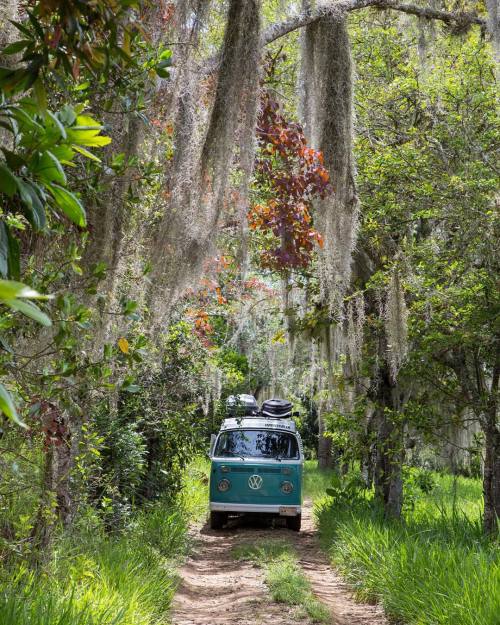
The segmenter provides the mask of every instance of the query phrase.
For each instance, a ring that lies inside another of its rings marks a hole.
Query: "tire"
[[[210,528],[214,530],[220,530],[227,521],[227,513],[218,511],[210,511]]]
[[[286,517],[286,525],[288,529],[298,532],[301,528],[301,514],[299,514],[293,517]]]

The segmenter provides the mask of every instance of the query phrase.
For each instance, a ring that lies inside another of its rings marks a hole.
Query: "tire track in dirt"
[[[321,550],[313,519],[313,507],[311,501],[306,501],[303,507],[302,520],[302,532],[292,542],[299,556],[299,563],[310,582],[315,596],[329,608],[332,616],[332,625],[389,625],[380,606],[361,603],[357,603],[354,599],[348,585],[344,582],[338,573],[330,566],[327,555]]]
[[[286,540],[296,549],[300,563],[312,586],[314,593],[330,610],[332,616],[331,625],[388,625],[380,607],[355,602],[347,586],[329,565],[326,555],[321,552],[313,522],[311,502],[306,502],[303,508],[303,529],[299,534],[281,527],[249,525],[239,519],[231,520],[227,528],[219,531],[210,530],[208,526],[193,528],[194,552],[179,572],[181,583],[173,603],[172,620],[173,625],[262,625],[271,623],[275,625],[309,625],[310,621],[301,616],[297,608],[275,603],[271,599],[264,581],[264,571],[248,562],[233,560],[232,551],[235,546],[248,543],[253,544],[270,540]]]

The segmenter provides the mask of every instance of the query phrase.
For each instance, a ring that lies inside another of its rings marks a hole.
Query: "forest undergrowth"
[[[30,570],[24,561],[4,568],[0,574],[0,624],[7,625],[148,625],[168,621],[168,614],[178,581],[176,570],[179,562],[188,553],[190,544],[188,532],[189,523],[202,518],[206,510],[206,463],[195,460],[184,473],[183,486],[179,494],[172,500],[159,501],[146,507],[132,518],[127,529],[119,534],[108,533],[99,519],[91,509],[82,512],[69,535],[62,534],[58,539],[52,558],[39,570]]]
[[[426,491],[409,487],[408,504],[402,521],[388,522],[379,508],[373,504],[372,493],[360,491],[348,500],[341,497],[322,496],[316,500],[315,513],[322,545],[329,553],[332,563],[352,586],[359,600],[381,602],[387,615],[408,625],[498,625],[500,621],[500,552],[498,543],[486,540],[481,531],[481,483],[477,479],[429,473]],[[321,483],[327,482],[334,472],[322,472]],[[417,473],[410,473],[406,481],[415,483]],[[314,476],[310,469],[306,481],[312,482]]]

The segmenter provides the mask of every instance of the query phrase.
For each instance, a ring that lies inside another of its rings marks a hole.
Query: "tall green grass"
[[[189,547],[187,530],[189,521],[203,514],[204,494],[206,490],[206,464],[198,460],[187,470],[182,491],[174,501],[160,502],[136,515],[132,527],[126,532],[117,536],[106,534],[95,515],[89,514],[89,518],[81,519],[70,535],[61,535],[57,541],[53,556],[43,570],[35,572],[22,563],[0,573],[0,625],[154,625],[167,622],[170,605],[177,586],[176,566]]]
[[[323,546],[328,550],[334,564],[351,584],[360,599],[380,601],[388,615],[408,625],[500,625],[500,552],[498,544],[487,541],[481,533],[481,486],[479,480],[435,475],[436,487],[428,494],[420,493],[406,511],[402,522],[388,522],[369,497],[351,505],[337,506],[328,497],[318,498],[315,511]],[[313,480],[315,471],[310,467],[309,479]]]

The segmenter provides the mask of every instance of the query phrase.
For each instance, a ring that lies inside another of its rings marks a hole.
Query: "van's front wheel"
[[[222,529],[223,525],[227,522],[227,513],[218,511],[210,511],[210,529],[217,530]]]
[[[297,515],[292,517],[286,517],[286,525],[288,529],[299,532],[301,528],[301,514]]]

